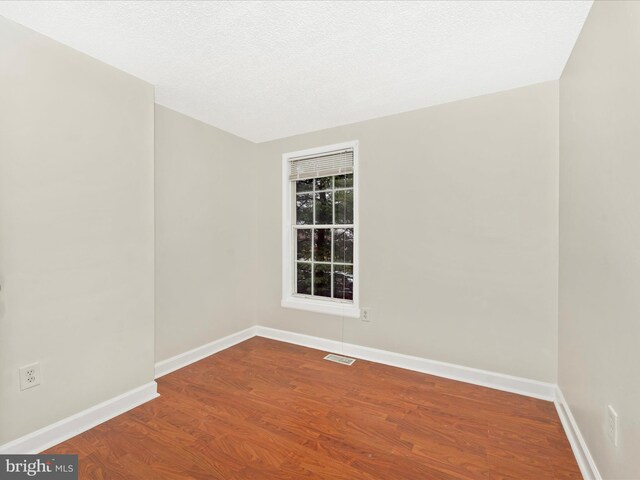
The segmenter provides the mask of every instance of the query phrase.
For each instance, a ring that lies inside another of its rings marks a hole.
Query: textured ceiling
[[[382,116],[559,78],[591,5],[591,1],[296,2],[164,2],[158,1],[132,2],[60,1],[46,2],[0,1],[0,14],[156,85],[156,102],[248,139],[259,142]]]

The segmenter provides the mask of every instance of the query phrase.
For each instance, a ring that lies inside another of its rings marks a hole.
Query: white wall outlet
[[[35,363],[30,365],[23,367],[19,369],[20,384],[20,389],[23,390],[34,387],[40,384],[41,379],[40,372],[40,363]]]
[[[361,321],[363,322],[370,323],[371,321],[371,309],[368,307],[363,307],[361,310]]]
[[[607,434],[610,440],[614,446],[618,446],[618,415],[611,405],[608,405],[607,410]]]

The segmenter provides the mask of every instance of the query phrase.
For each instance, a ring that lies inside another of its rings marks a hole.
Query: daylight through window
[[[353,300],[353,252],[354,248],[353,207],[353,174],[330,176],[296,181],[295,218],[295,259],[296,263],[295,276],[296,294],[330,298],[349,301]]]
[[[285,291],[284,300],[293,299],[298,307],[301,302],[309,301],[317,305],[333,304],[331,313],[342,314],[345,306],[355,309],[357,293],[357,248],[356,241],[357,229],[356,174],[354,148],[344,148],[337,150],[320,151],[310,154],[303,152],[285,155],[285,174],[288,181],[288,203],[290,211],[285,213],[289,234],[285,233],[285,258],[289,257],[289,264],[285,266]]]

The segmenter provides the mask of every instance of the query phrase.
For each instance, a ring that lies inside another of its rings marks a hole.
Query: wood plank
[[[360,360],[351,367],[325,361],[323,352],[256,336],[244,342],[158,379],[160,397],[50,449],[50,453],[79,453],[80,479],[252,479],[278,480],[287,479],[387,480],[554,479],[572,480],[582,478],[552,403],[527,397]]]

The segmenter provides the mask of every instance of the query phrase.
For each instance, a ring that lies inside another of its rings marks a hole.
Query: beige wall
[[[0,17],[0,281],[3,287],[0,296],[0,444],[154,380],[153,240],[153,86]],[[41,363],[42,385],[20,392],[17,368],[37,361]]]
[[[150,85],[0,18],[0,278],[0,444],[154,379],[152,364],[256,324],[555,383],[559,350],[559,383],[606,478],[632,478],[640,475],[631,453],[640,448],[640,388],[623,380],[640,377],[638,350],[638,267],[637,183],[639,82],[640,4],[631,2],[596,2],[560,83],[551,82],[256,145],[158,105],[155,109],[155,358],[154,353],[154,239],[153,90]],[[360,141],[361,305],[371,308],[372,323],[281,308],[281,153],[351,140]],[[18,391],[18,367],[36,361],[42,363],[43,385],[23,392]],[[609,403],[620,412],[621,442],[617,450],[605,443],[604,412]],[[560,205],[560,326],[558,322],[558,201]]]
[[[443,361],[550,382],[556,380],[558,195],[558,82],[550,82],[258,145],[255,233],[256,239],[256,320],[258,324]],[[281,308],[281,157],[282,153],[351,140],[360,140],[361,305],[371,308],[373,323]]]
[[[559,383],[604,479],[638,479],[640,474],[640,338],[640,61],[640,2],[598,2],[594,4],[561,79],[560,86],[560,186]],[[620,435],[618,448],[608,442],[605,428],[606,408],[610,403],[619,415]]]
[[[254,178],[251,163],[254,144],[156,104],[155,122],[156,171],[156,361],[166,359],[253,325],[252,304],[254,280],[252,223],[255,206]]]

